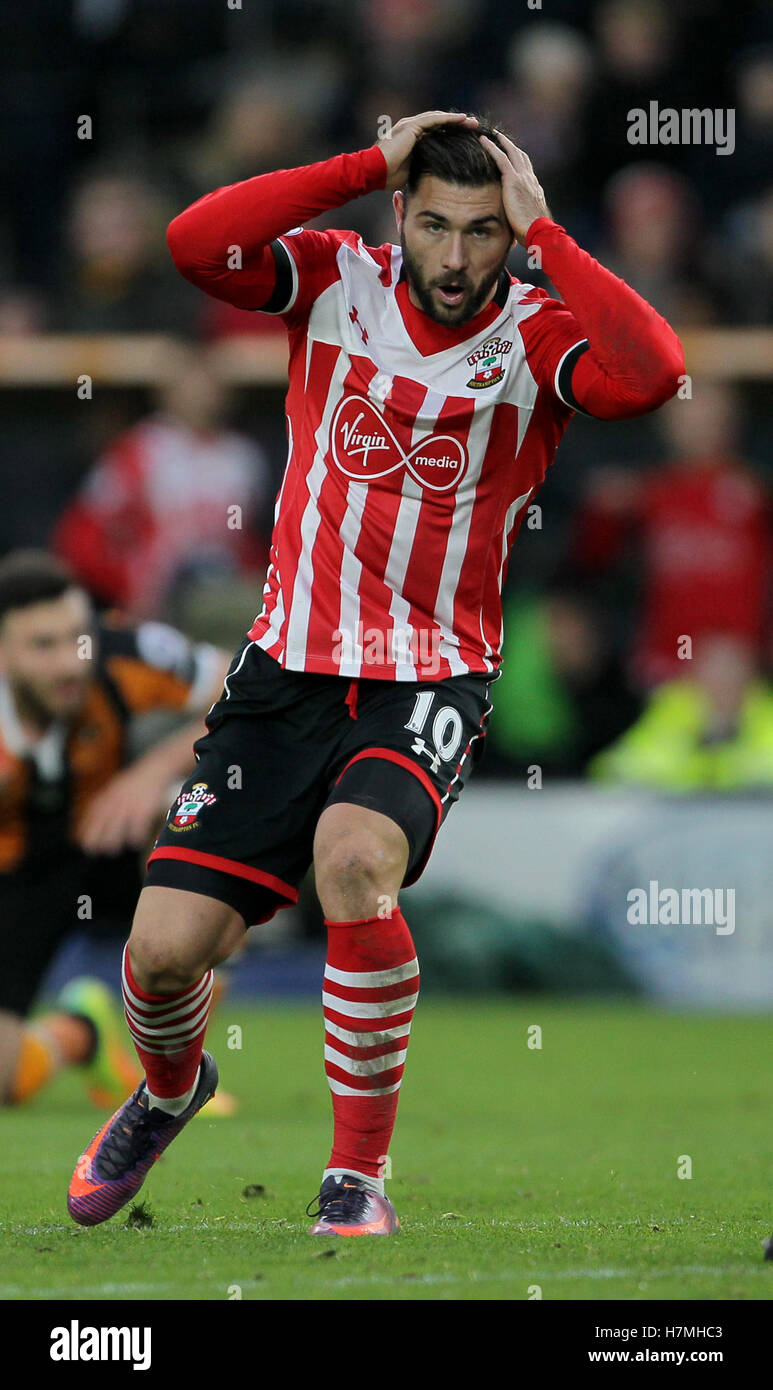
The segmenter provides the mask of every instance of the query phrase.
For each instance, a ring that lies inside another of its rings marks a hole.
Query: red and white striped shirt
[[[264,605],[248,635],[284,666],[293,670],[413,681],[497,670],[502,643],[501,592],[510,548],[575,408],[614,418],[649,410],[674,393],[682,349],[668,325],[630,289],[586,254],[550,218],[537,219],[528,235],[542,250],[544,268],[571,306],[503,272],[495,297],[477,316],[457,328],[438,324],[411,303],[398,246],[371,248],[351,231],[286,230],[291,213],[302,220],[385,183],[385,160],[376,146],[302,169],[260,176],[202,198],[170,225],[169,244],[181,273],[219,299],[281,315],[289,334],[288,459],[277,502]],[[572,366],[569,389],[556,383],[565,360]],[[232,271],[234,244],[241,251],[241,268]]]
[[[547,295],[504,274],[497,298],[458,331],[439,326],[411,304],[401,272],[402,254],[397,246],[366,247],[355,233],[303,231],[280,239],[291,255],[297,276],[285,318],[290,337],[289,389],[287,399],[289,458],[277,505],[264,607],[249,635],[289,669],[412,680],[495,670],[500,661],[502,583],[510,546],[530,501],[543,479],[571,413],[555,392],[555,372],[563,356],[585,337],[569,312],[548,300]]]

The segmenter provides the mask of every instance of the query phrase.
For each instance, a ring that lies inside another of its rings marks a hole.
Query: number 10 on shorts
[[[459,748],[462,736],[462,719],[457,710],[447,704],[437,710],[432,721],[431,736],[435,751],[441,760],[446,761],[451,760]],[[423,733],[436,698],[436,691],[422,691],[417,694],[411,717],[404,727],[418,735]],[[425,751],[423,746],[415,751]]]

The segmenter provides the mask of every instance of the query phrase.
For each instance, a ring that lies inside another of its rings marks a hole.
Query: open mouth
[[[448,286],[438,286],[438,292],[443,302],[450,307],[458,306],[462,301],[465,295],[465,291],[463,287],[450,285]]]

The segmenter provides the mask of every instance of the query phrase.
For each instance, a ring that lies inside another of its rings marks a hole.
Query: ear
[[[404,195],[401,190],[397,190],[393,195],[393,205],[397,228],[398,236],[401,234],[405,211],[405,204]]]

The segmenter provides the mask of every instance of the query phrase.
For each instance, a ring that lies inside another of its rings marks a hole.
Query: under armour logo
[[[429,747],[421,737],[417,737],[411,746],[412,750],[418,755],[426,753],[430,759],[430,765],[433,772],[437,773],[440,766],[440,759],[436,752]]]

